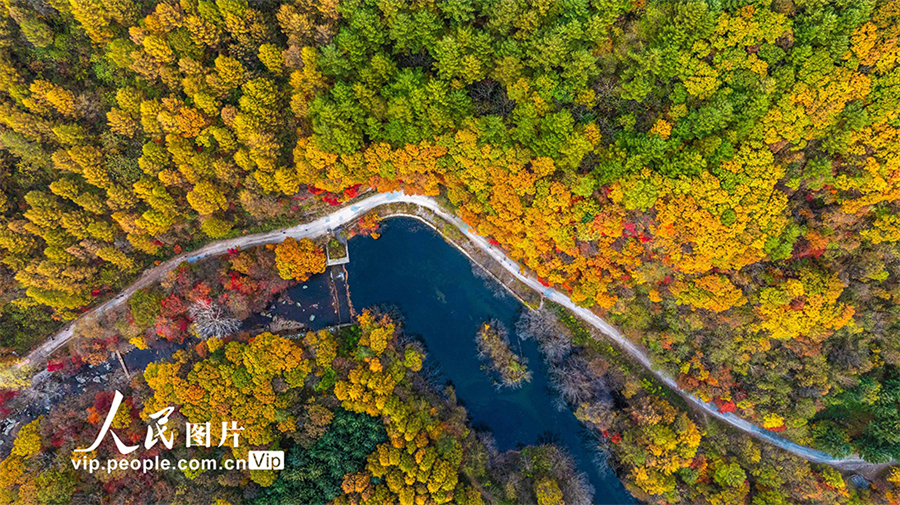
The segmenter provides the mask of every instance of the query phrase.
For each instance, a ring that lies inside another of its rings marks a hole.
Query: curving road
[[[655,377],[698,409],[758,439],[779,447],[811,462],[828,464],[842,469],[855,471],[876,466],[856,457],[837,459],[823,452],[791,442],[732,413],[721,414],[714,404],[705,402],[678,387],[674,379],[664,372],[655,369],[647,354],[612,326],[588,309],[575,305],[565,294],[540,284],[536,278],[526,273],[519,264],[507,257],[500,248],[492,246],[459,218],[444,211],[432,197],[393,192],[374,195],[339,209],[329,215],[308,223],[269,232],[244,236],[212,243],[197,250],[180,255],[144,272],[140,278],[120,294],[98,306],[81,317],[91,316],[122,305],[137,290],[148,286],[184,262],[192,263],[207,257],[225,254],[230,249],[241,247],[245,248],[280,242],[287,238],[315,238],[358,218],[374,208],[391,203],[408,203],[427,209],[459,228],[470,241],[490,256],[520,281],[546,298],[567,308],[583,320],[600,331],[651,372]],[[39,363],[72,338],[74,322],[29,353],[27,362]],[[46,372],[41,372],[35,380],[40,380]]]

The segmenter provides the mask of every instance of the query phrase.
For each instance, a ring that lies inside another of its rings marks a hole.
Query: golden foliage
[[[308,238],[304,238],[299,241],[289,237],[282,243],[274,246],[270,245],[266,247],[274,250],[276,254],[276,266],[282,279],[293,279],[303,281],[307,280],[311,275],[324,272],[326,265],[326,256],[324,251]]]

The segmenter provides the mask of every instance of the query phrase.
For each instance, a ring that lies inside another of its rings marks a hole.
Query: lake
[[[444,376],[454,385],[458,399],[466,408],[474,427],[492,430],[500,451],[538,443],[549,433],[554,435],[556,443],[573,455],[595,489],[594,502],[598,504],[630,504],[637,503],[610,469],[597,470],[584,435],[585,431],[569,409],[557,410],[547,379],[547,371],[535,343],[531,340],[521,341],[515,336],[514,325],[524,307],[504,290],[498,297],[499,285],[476,276],[468,259],[430,228],[411,218],[393,218],[383,221],[383,234],[379,240],[359,237],[349,241],[351,262],[347,266],[352,302],[357,311],[378,304],[392,304],[398,306],[403,315],[405,331],[422,337],[428,351],[427,364],[439,366]],[[477,358],[474,337],[481,323],[492,318],[501,321],[508,329],[513,350],[528,359],[528,367],[533,373],[532,382],[517,390],[496,389],[492,379],[482,368],[483,362]]]

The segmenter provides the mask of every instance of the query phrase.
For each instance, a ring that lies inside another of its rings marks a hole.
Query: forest
[[[154,413],[175,406],[168,424],[177,438],[172,451],[160,445],[125,456],[130,460],[154,457],[236,459],[255,449],[286,450],[286,469],[278,472],[241,470],[91,473],[73,468],[74,448],[88,447],[111,407],[114,395],[109,384],[98,383],[65,398],[40,417],[18,429],[10,454],[0,462],[0,502],[15,504],[124,503],[363,505],[410,504],[589,505],[593,491],[571,457],[550,441],[499,453],[489,432],[474,430],[453,389],[428,368],[427,354],[419,338],[404,331],[401,316],[376,309],[363,311],[352,325],[338,329],[278,334],[227,327],[247,310],[257,310],[297,280],[281,278],[275,248],[261,247],[182,267],[160,283],[133,296],[124,312],[86,323],[68,354],[50,364],[70,376],[86,364],[101,364],[112,351],[186,343],[171,359],[152,363],[128,382],[123,375],[116,386],[125,396],[111,427],[126,444],[141,444]],[[537,310],[523,310],[514,330],[519,337],[536,340],[561,403],[585,426],[599,459],[614,467],[635,497],[647,503],[732,504],[894,504],[900,496],[900,471],[892,470],[862,488],[829,466],[811,464],[715,422],[704,423],[680,410],[681,405],[561,307],[549,303]],[[239,447],[185,448],[184,422],[217,424],[234,419],[242,429]],[[510,354],[507,333],[497,321],[487,321],[478,334],[484,337]],[[90,456],[102,459],[122,457],[109,437]],[[1,397],[10,408],[17,398]]]
[[[629,491],[644,504],[661,505],[676,503],[711,505],[752,504],[757,505],[895,503],[899,497],[900,473],[894,466],[863,487],[857,476],[847,476],[827,465],[816,465],[730,428],[726,424],[686,413],[683,401],[620,356],[613,347],[596,339],[580,321],[559,306],[549,304],[539,310],[523,313],[516,328],[520,335],[537,340],[560,398],[598,441],[598,451],[612,463]]]
[[[148,266],[209,241],[300,222],[316,208],[340,205],[369,190],[431,194],[541,279],[601,314],[651,351],[656,363],[697,396],[791,439],[839,455],[858,454],[873,463],[899,459],[898,412],[900,233],[897,129],[900,94],[899,6],[889,0],[632,0],[347,0],[252,2],[248,0],[8,0],[0,24],[0,342],[6,365],[96,303],[113,295]],[[319,268],[311,249],[296,244],[283,246],[281,278],[299,279]],[[152,292],[131,301],[138,317],[156,317]]]
[[[576,472],[572,459],[554,445],[544,444],[498,454],[488,433],[477,433],[468,427],[466,410],[456,403],[452,385],[442,390],[421,373],[425,356],[423,347],[386,314],[364,310],[355,323],[336,331],[324,330],[285,337],[267,332],[252,335],[243,331],[227,337],[211,337],[176,353],[171,360],[152,363],[125,385],[125,398],[110,425],[125,443],[140,443],[154,414],[170,406],[177,408],[167,423],[183,438],[183,423],[236,422],[242,429],[238,446],[193,447],[205,457],[220,460],[246,458],[250,449],[286,449],[285,471],[260,470],[132,472],[125,470],[91,473],[76,470],[69,462],[75,448],[87,446],[111,407],[113,393],[101,384],[66,400],[18,431],[12,451],[0,464],[0,501],[13,504],[130,503],[351,505],[356,504],[438,504],[483,505],[482,487],[499,496],[503,503],[562,504],[589,505],[591,491]],[[180,458],[198,457],[179,440],[170,451],[160,444],[127,457],[133,459],[173,456]],[[96,458],[123,458],[109,438],[89,455]]]

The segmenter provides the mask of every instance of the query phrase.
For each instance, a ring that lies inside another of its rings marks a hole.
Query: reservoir
[[[464,405],[476,429],[487,429],[493,433],[500,452],[552,439],[572,455],[595,489],[594,504],[632,504],[636,502],[611,470],[597,467],[584,429],[569,409],[557,409],[554,393],[549,388],[546,368],[533,340],[520,341],[515,334],[514,325],[524,307],[497,284],[475,275],[470,261],[429,227],[412,218],[389,218],[382,223],[383,233],[380,239],[358,237],[349,241],[350,262],[347,266],[352,303],[357,312],[374,305],[396,305],[402,314],[405,332],[420,335],[427,348],[426,366],[436,366],[455,388],[458,400]],[[532,381],[519,389],[498,389],[478,358],[474,338],[482,322],[492,318],[501,321],[509,332],[512,350],[528,359],[528,367],[533,373]]]

